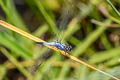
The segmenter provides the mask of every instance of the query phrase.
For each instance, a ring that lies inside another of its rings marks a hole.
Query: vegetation
[[[0,19],[6,21],[11,24],[15,26],[44,40],[49,42],[58,39],[62,40],[62,42],[71,44],[73,47],[72,51],[69,54],[74,56],[96,67],[101,70],[106,72],[112,75],[117,78],[120,78],[120,65],[119,67],[120,61],[120,41],[119,26],[120,22],[119,17],[120,17],[119,8],[120,0],[111,1],[113,0],[80,0],[82,1],[76,0],[24,0],[15,0],[17,1],[11,0],[0,0]],[[83,64],[77,63],[71,59],[65,57],[57,52],[47,48],[44,46],[36,45],[34,41],[8,29],[2,27],[1,25],[0,30],[0,80],[27,80],[25,79],[32,80],[89,80],[113,80],[112,78],[93,69],[89,68]]]

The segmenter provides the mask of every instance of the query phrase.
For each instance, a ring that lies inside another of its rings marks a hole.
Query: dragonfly
[[[63,32],[65,29],[70,20],[73,18],[73,13],[74,11],[71,12],[72,8],[69,8],[68,5],[66,6],[64,6],[62,10],[62,14],[58,20],[57,22],[57,26],[58,26],[60,31],[59,31],[58,35],[57,33],[56,35],[58,39],[53,41],[54,42],[35,42],[36,44],[41,45],[46,45],[53,46],[67,53],[71,51],[72,50],[72,46],[71,45],[62,43],[62,38]],[[37,62],[38,62],[37,60],[35,66],[34,64],[31,72],[33,71],[37,71],[35,70],[42,64],[45,59],[43,59],[40,57],[42,59],[42,63],[38,64]],[[37,63],[37,67],[36,65]],[[46,59],[46,56],[45,57]]]
[[[72,50],[72,46],[68,44],[66,45],[63,43],[57,40],[53,41],[55,42],[36,42],[36,44],[45,45],[53,46],[68,53],[69,52]]]
[[[57,23],[57,26],[59,26],[59,28],[61,31],[59,32],[63,32],[63,31],[66,27],[69,22],[72,18],[74,13],[73,8],[74,7],[70,5],[70,2],[66,1],[68,2],[64,2],[66,3],[64,7],[63,6],[62,14]],[[61,42],[62,38],[61,40],[62,36],[62,33],[59,33],[57,37],[59,38],[59,39],[52,42],[36,42],[36,44],[45,45],[53,46],[61,50],[63,50],[63,51],[68,53],[69,52],[72,50],[72,46],[68,44],[67,45]],[[72,7],[72,8],[71,9],[71,7]]]

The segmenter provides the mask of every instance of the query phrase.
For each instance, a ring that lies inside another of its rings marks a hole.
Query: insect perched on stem
[[[36,42],[36,44],[43,45],[53,46],[56,47],[56,48],[61,50],[65,52],[66,53],[70,52],[72,50],[72,46],[68,44],[67,45],[61,42],[65,39],[63,38],[64,34],[65,29],[66,30],[68,23],[72,20],[74,12],[73,10],[75,9],[71,8],[71,7],[68,2],[69,1],[65,1],[66,4],[64,5],[62,9],[62,13],[60,14],[62,14],[58,20],[57,19],[56,25],[59,29],[60,30],[56,33],[58,34],[54,34],[57,36],[57,40],[56,40],[52,42]],[[34,65],[32,69],[34,69],[31,71],[36,71],[38,67],[38,66],[42,64],[44,60],[43,57],[41,57],[38,59],[36,60],[42,59],[40,60],[43,61],[39,64],[37,63],[38,61],[36,61],[36,64]],[[48,55],[52,55],[50,54],[45,54]],[[53,33],[55,33],[54,31]]]
[[[73,18],[74,14],[74,6],[71,1],[67,0],[69,1],[65,1],[64,7],[62,9],[62,13],[60,14],[62,14],[58,20],[57,23],[57,28],[58,26],[60,31],[57,35],[57,40],[56,40],[52,42],[36,42],[37,44],[44,45],[54,46],[55,47],[68,53],[70,50],[71,52],[72,46],[68,44],[66,46],[63,42],[62,44],[62,40],[65,38],[63,38],[64,34],[64,31],[67,26],[67,25],[72,18]]]
[[[55,46],[55,47],[68,53],[70,50],[71,52],[72,46],[68,44],[69,45],[66,45],[63,43],[57,40],[53,41],[55,42],[36,42],[37,44],[44,45]]]

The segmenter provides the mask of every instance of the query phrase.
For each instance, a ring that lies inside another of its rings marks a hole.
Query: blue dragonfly
[[[62,34],[63,30],[65,30],[66,27],[70,20],[72,19],[74,13],[71,9],[73,8],[69,7],[72,5],[65,5],[67,6],[63,7],[62,14],[58,21],[57,20],[57,25],[59,28],[61,33],[59,33],[57,34],[58,40],[56,40],[52,42],[36,42],[36,44],[45,45],[53,46],[68,53],[69,52],[72,50],[72,46],[68,44],[67,45],[61,42],[62,38],[62,36],[63,32]]]
[[[71,52],[72,46],[68,44],[66,45],[63,43],[57,40],[53,41],[55,42],[36,42],[37,44],[44,45],[54,46],[55,47],[68,53],[70,50]]]
[[[36,42],[36,44],[42,45],[46,45],[53,46],[63,51],[68,53],[69,52],[72,50],[72,46],[71,45],[62,43],[62,37],[64,33],[63,33],[67,25],[72,18],[71,16],[73,16],[73,12],[71,12],[71,8],[65,7],[67,8],[63,7],[62,14],[57,23],[58,28],[59,26],[60,31],[57,35],[57,40],[56,40],[52,42]],[[35,66],[34,64],[30,72],[30,73],[34,73],[37,69],[44,61],[45,59],[42,58],[46,58],[50,57],[48,56],[52,54],[49,54],[47,56],[43,54],[43,57],[41,56],[42,57],[38,57],[40,58],[35,61]],[[39,62],[39,59],[41,59],[41,63],[37,63]]]

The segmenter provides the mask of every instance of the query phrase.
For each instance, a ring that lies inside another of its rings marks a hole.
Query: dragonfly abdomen
[[[49,43],[50,42],[36,42],[36,44],[44,45],[55,46],[57,45],[53,42]]]

